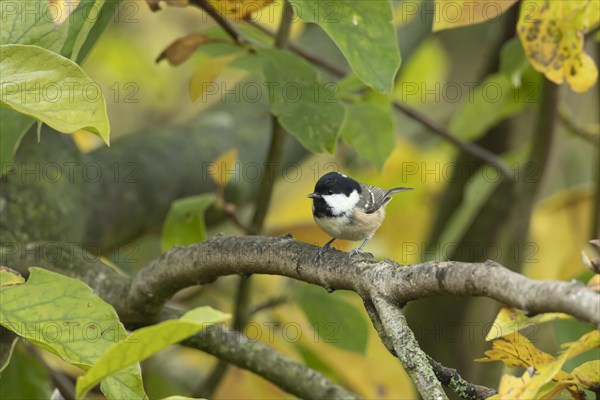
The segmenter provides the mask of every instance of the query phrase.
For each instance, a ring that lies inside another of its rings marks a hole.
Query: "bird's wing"
[[[364,184],[360,184],[363,192],[360,200],[357,206],[363,209],[365,213],[370,214],[375,212],[384,205],[391,200],[391,196],[402,191],[410,190],[413,188],[408,188],[400,187],[387,190],[377,187]]]

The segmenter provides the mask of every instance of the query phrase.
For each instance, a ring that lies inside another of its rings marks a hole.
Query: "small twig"
[[[503,161],[498,156],[484,148],[470,142],[463,141],[452,134],[424,115],[417,111],[409,108],[398,102],[393,103],[394,108],[400,111],[409,117],[417,121],[444,139],[453,144],[464,152],[475,156],[495,166],[508,178],[512,179],[513,174]]]
[[[484,400],[498,393],[497,391],[488,387],[471,383],[462,378],[455,369],[446,367],[428,355],[426,355],[429,362],[432,367],[435,374],[439,381],[463,399],[468,400]]]
[[[262,311],[280,306],[288,302],[288,298],[284,296],[280,296],[282,297],[275,297],[255,306],[254,308],[249,311],[249,316],[252,316]]]
[[[201,9],[207,13],[218,25],[222,27],[225,32],[238,44],[246,44],[251,42],[243,36],[238,30],[209,3],[205,0],[190,0],[190,4],[191,4]]]
[[[348,71],[328,61],[298,45],[293,42],[289,42],[287,47],[293,52],[299,55],[308,61],[337,76],[342,77],[347,75]],[[251,19],[244,20],[253,27],[270,36],[275,36],[275,32],[267,28],[261,24]]]

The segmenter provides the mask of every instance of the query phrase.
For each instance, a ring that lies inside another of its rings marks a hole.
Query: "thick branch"
[[[375,261],[366,257],[348,258],[348,253],[332,250],[325,254],[319,263],[312,260],[318,247],[286,237],[273,238],[269,237],[248,236],[244,237],[220,237],[191,246],[174,248],[142,270],[133,279],[131,289],[126,298],[126,304],[144,314],[158,314],[166,301],[178,291],[192,284],[202,284],[211,282],[222,276],[235,274],[242,275],[258,273],[280,275],[323,286],[355,291],[364,298],[381,296],[395,304],[437,295],[486,296],[527,311],[531,313],[564,312],[600,328],[600,294],[590,291],[580,282],[548,281],[537,281],[511,271],[494,262],[477,263],[447,262],[430,262],[404,267],[390,260]]]
[[[357,399],[356,395],[333,383],[320,373],[294,361],[275,351],[267,345],[249,339],[239,332],[219,326],[214,326],[197,334],[182,342],[183,345],[199,349],[204,351],[230,363],[251,371],[267,379],[286,391],[304,399]],[[178,311],[169,310],[162,316],[168,318],[178,318]]]

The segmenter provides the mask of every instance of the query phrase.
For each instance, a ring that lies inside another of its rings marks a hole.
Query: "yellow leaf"
[[[25,282],[25,279],[16,271],[4,266],[0,266],[0,286],[11,286],[21,284]]]
[[[503,307],[499,312],[485,339],[487,341],[493,340],[498,338],[534,325],[539,324],[557,319],[571,318],[569,315],[562,313],[552,313],[540,314],[530,318],[526,316],[524,312],[513,307]]]
[[[208,168],[208,172],[215,183],[219,186],[225,186],[229,181],[232,177],[236,175],[235,171],[236,171],[235,165],[237,161],[238,157],[237,149],[233,148],[220,156],[212,162],[210,168]]]
[[[572,0],[566,1],[526,0],[522,3],[517,30],[528,60],[535,69],[545,74],[548,79],[558,84],[562,83],[566,80],[574,92],[583,92],[589,89],[596,82],[598,74],[597,68],[592,59],[583,51],[584,35],[587,30],[598,22],[599,4],[598,0]]]
[[[581,336],[577,341],[565,343],[560,346],[565,349],[564,353],[568,354],[569,358],[575,357],[576,356],[587,351],[600,346],[600,331],[596,330],[593,330]]]
[[[256,13],[274,1],[272,0],[238,0],[234,1],[230,0],[208,0],[209,3],[220,13],[227,16],[235,21],[240,21],[250,16],[251,14]]]
[[[166,58],[172,66],[176,66],[181,64],[187,60],[201,45],[209,43],[221,42],[225,42],[225,40],[209,37],[201,34],[193,33],[177,39],[164,50],[161,53],[156,60],[157,63]]]
[[[215,81],[223,69],[232,61],[237,57],[236,53],[231,55],[209,59],[205,62],[195,71],[190,80],[189,85],[189,92],[190,98],[194,101],[201,97],[205,100],[205,96],[219,94],[219,93],[223,94],[220,87]]]
[[[435,0],[435,10],[433,28],[434,32],[446,29],[454,28],[476,24],[497,18],[515,3],[518,0],[484,0],[480,1],[462,0]]]
[[[554,359],[552,356],[537,349],[529,339],[517,332],[513,332],[497,339],[492,344],[492,349],[485,352],[486,357],[474,360],[481,362],[502,361],[506,366],[511,367],[521,366],[526,368],[531,367],[538,369],[542,366],[551,363]]]
[[[567,280],[575,278],[587,270],[581,263],[581,253],[582,247],[588,240],[587,233],[578,227],[583,226],[594,218],[594,212],[597,203],[593,186],[587,184],[561,191],[539,202],[533,214],[531,229],[531,237],[527,245],[514,248],[514,255],[519,254],[526,260],[523,269],[522,273],[532,279],[549,280]],[[522,175],[521,179],[529,179]]]
[[[600,360],[594,360],[585,363],[574,369],[571,373],[578,382],[587,389],[594,389],[600,388]]]
[[[587,285],[588,289],[596,291],[600,291],[600,274],[596,274],[588,281]]]
[[[537,398],[541,398],[540,391],[544,388],[549,390],[544,390],[544,398],[551,398],[551,394],[558,393],[564,388],[572,387],[572,382],[564,382],[571,379],[572,376],[561,370],[562,366],[571,355],[568,350],[559,357],[546,364],[541,366],[534,371],[530,369],[526,370],[521,377],[515,377],[507,375],[503,376],[499,386],[499,398],[522,399],[527,400]],[[553,380],[559,381],[549,388],[545,385]]]

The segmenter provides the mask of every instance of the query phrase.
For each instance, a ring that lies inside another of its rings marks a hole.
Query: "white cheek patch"
[[[360,198],[359,193],[355,190],[348,196],[342,194],[324,195],[322,196],[325,201],[330,208],[333,215],[337,216],[342,215],[351,211],[353,207],[357,204]]]

